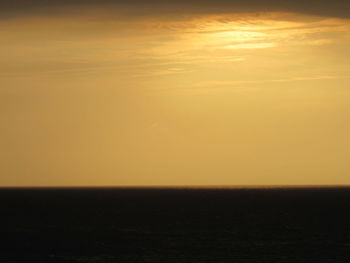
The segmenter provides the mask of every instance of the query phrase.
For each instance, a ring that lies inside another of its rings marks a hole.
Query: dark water
[[[294,262],[350,262],[350,188],[261,189],[116,189],[0,189],[1,214],[0,225],[0,262],[172,262],[176,263],[187,262],[233,262]]]

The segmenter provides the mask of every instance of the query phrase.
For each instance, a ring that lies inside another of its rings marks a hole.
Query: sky
[[[174,2],[155,0],[146,1],[40,0],[0,1],[0,186],[193,186],[292,185],[350,185],[350,121],[350,78],[350,28],[349,1],[280,1],[274,0],[218,1],[182,0]]]

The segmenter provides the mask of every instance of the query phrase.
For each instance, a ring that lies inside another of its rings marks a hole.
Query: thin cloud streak
[[[274,83],[281,83],[288,82],[303,81],[324,80],[333,80],[341,78],[342,77],[334,76],[317,76],[315,77],[298,77],[282,79],[261,80],[249,80],[229,81],[210,81],[199,83],[192,85],[195,87],[209,87],[216,88],[214,87],[232,86],[246,84],[253,84]]]

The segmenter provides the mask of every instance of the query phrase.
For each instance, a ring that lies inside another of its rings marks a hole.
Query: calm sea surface
[[[192,188],[122,188],[0,189],[1,216],[0,221],[0,263],[29,262],[136,262],[188,263],[221,262],[264,262],[268,263],[277,262],[350,262],[350,188],[256,188],[228,189]]]

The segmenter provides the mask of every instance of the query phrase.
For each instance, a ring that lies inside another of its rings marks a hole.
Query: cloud
[[[239,49],[256,49],[269,48],[274,47],[277,45],[274,43],[243,43],[241,44],[232,44],[220,47],[222,49],[234,50]]]
[[[340,78],[336,76],[315,76],[313,77],[299,77],[280,79],[255,80],[248,80],[228,81],[211,81],[201,82],[194,85],[194,87],[213,87],[211,88],[220,87],[224,87],[240,85],[258,84],[267,83],[282,83],[289,82],[302,81],[323,80],[332,80]]]
[[[216,13],[243,12],[264,12],[277,11],[294,12],[325,16],[349,18],[350,1],[346,0],[337,0],[331,1],[327,0],[286,0],[282,1],[278,0],[219,0],[214,1],[208,0],[179,0],[175,1],[153,0],[89,0],[15,0],[2,0],[0,3],[0,17],[5,18],[20,16],[37,15],[47,15],[67,13],[80,13],[84,11],[108,10],[118,16],[123,15],[130,17],[137,16],[167,14],[193,14]]]

